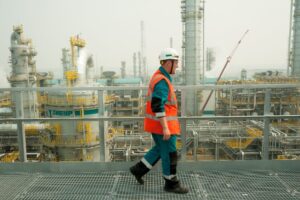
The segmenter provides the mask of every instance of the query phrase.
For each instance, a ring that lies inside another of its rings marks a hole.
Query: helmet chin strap
[[[172,74],[174,64],[174,60],[171,60],[172,64],[171,71],[170,69],[170,74]]]

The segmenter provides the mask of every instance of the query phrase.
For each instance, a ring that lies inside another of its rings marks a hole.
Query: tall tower
[[[212,70],[213,66],[213,65],[215,62],[215,53],[213,49],[211,48],[207,48],[206,53],[206,71],[208,71]]]
[[[12,87],[19,87],[28,88],[35,87],[36,81],[36,63],[34,59],[37,53],[33,47],[31,39],[25,39],[23,33],[23,25],[13,26],[13,32],[11,36],[11,48],[10,46],[11,57],[10,61],[12,69],[11,74],[8,79]],[[33,118],[38,117],[37,96],[35,91],[26,91],[22,93],[22,97],[24,116],[26,118]],[[12,92],[12,101],[15,105],[20,97],[20,92]],[[16,118],[18,115],[16,112]]]
[[[55,90],[47,92],[47,101],[45,104],[45,112],[47,117],[52,118],[78,117],[82,118],[87,117],[98,117],[100,114],[98,103],[98,95],[95,91],[85,90],[86,91],[72,89],[76,87],[88,86],[93,83],[94,71],[94,64],[92,55],[85,50],[86,42],[78,36],[73,36],[70,38],[71,52],[70,56],[68,50],[63,50],[63,55],[62,59],[67,89],[66,91]],[[57,159],[66,161],[70,160],[95,161],[100,161],[99,141],[97,141],[97,135],[99,132],[99,123],[96,121],[90,121],[90,122],[83,120],[77,121],[54,120],[50,122],[55,129],[54,133],[43,144],[56,153]]]
[[[123,61],[121,63],[121,78],[123,78],[123,80],[126,76],[126,63],[127,62]]]
[[[138,77],[142,78],[142,60],[141,53],[139,50],[138,55]]]
[[[184,81],[186,85],[196,85],[200,84],[203,79],[203,31],[203,13],[204,13],[202,0],[182,0],[182,9],[183,35],[183,43],[182,47],[183,53],[183,62],[182,66],[184,75]],[[191,91],[187,91],[185,102],[186,104],[186,115],[196,115],[199,113],[200,103],[201,100],[199,96],[199,92],[190,90]]]
[[[133,55],[133,75],[135,79],[137,76],[137,71],[136,66],[137,68],[137,61],[136,63],[137,59],[136,54],[135,52]]]
[[[291,0],[291,12],[290,27],[289,42],[288,63],[288,74],[290,74],[293,76],[300,77],[300,0]]]
[[[173,39],[174,38],[170,37],[170,48],[173,48]]]
[[[65,73],[71,69],[71,65],[70,56],[71,56],[69,52],[69,49],[65,48],[63,48],[62,51],[62,60],[61,58],[63,69],[63,79],[65,80],[66,78]]]

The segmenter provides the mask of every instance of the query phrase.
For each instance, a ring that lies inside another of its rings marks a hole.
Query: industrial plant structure
[[[94,73],[94,63],[92,54],[88,53],[86,41],[78,36],[71,36],[70,41],[70,48],[62,48],[62,69],[64,76],[60,83],[55,83],[51,72],[37,72],[34,58],[37,54],[31,39],[25,39],[22,26],[14,26],[11,38],[11,75],[7,78],[13,88],[9,91],[1,90],[0,99],[0,118],[50,118],[49,122],[40,121],[19,123],[0,123],[0,161],[9,162],[20,160],[21,150],[27,152],[25,159],[39,161],[129,161],[142,157],[152,144],[151,135],[144,132],[142,120],[124,120],[130,117],[143,117],[145,104],[145,81],[149,78],[141,72],[145,70],[144,22],[141,26],[141,52],[133,53],[133,77],[126,74],[126,63],[122,62],[122,72],[119,78],[114,71],[105,71],[99,75]],[[289,57],[289,71],[286,75],[276,71],[270,71],[255,74],[252,78],[247,78],[247,71],[243,70],[241,80],[223,80],[216,82],[206,89],[201,85],[205,80],[204,67],[204,5],[202,0],[182,0],[183,43],[182,64],[182,77],[177,84],[176,92],[178,96],[180,115],[183,119],[182,128],[186,134],[179,139],[177,145],[186,160],[212,160],[263,159],[265,151],[262,147],[264,142],[268,143],[269,148],[267,157],[273,159],[299,159],[300,153],[300,127],[299,120],[288,116],[300,115],[300,61],[299,32],[300,22],[299,18],[300,0],[293,0],[292,4]],[[193,119],[188,117],[199,117],[201,103],[207,98],[204,90],[214,90],[213,103],[209,104],[211,113],[215,118],[210,119],[204,114],[204,119]],[[18,127],[23,127],[26,134],[26,149],[19,149],[20,136]],[[102,123],[100,117],[124,117],[124,119]],[[267,116],[281,115],[283,117],[270,120]],[[235,116],[244,117],[255,117],[242,119],[226,118]],[[78,120],[65,120],[65,118],[73,118]],[[254,118],[258,116],[263,116],[266,118]],[[17,90],[26,87],[25,91]],[[105,92],[100,88],[105,87]],[[180,149],[184,146],[185,150]]]

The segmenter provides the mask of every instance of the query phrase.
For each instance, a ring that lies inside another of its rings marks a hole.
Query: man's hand
[[[169,140],[171,135],[168,127],[166,128],[164,128],[163,131],[163,140]]]
[[[163,140],[169,140],[170,138],[171,133],[170,132],[167,122],[165,115],[164,117],[159,118],[159,120],[163,129]]]

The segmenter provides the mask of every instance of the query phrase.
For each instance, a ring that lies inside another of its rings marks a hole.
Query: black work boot
[[[150,171],[150,169],[146,167],[146,165],[142,162],[141,161],[139,162],[135,165],[131,167],[130,166],[130,171],[135,177],[138,182],[138,183],[143,184],[144,184],[144,180],[142,178],[146,173]]]
[[[181,186],[179,180],[178,181],[177,177],[174,177],[170,180],[169,180],[165,178],[165,184],[164,189],[166,192],[170,192],[175,193],[184,194],[189,192],[188,188]]]

